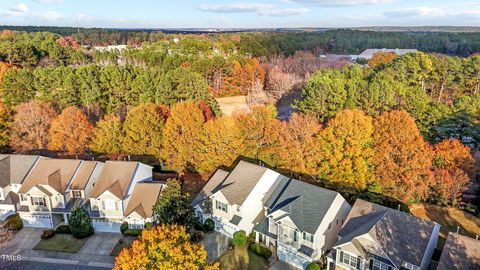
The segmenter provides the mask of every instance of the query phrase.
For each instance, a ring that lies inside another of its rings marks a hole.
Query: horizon
[[[18,1],[6,0],[0,7],[0,13],[3,25],[22,26],[50,26],[63,27],[139,29],[158,29],[211,28],[232,29],[318,28],[394,27],[480,27],[480,1],[465,0],[455,3],[445,0],[434,1],[430,0],[413,1],[409,0],[276,0],[250,1],[225,1],[215,0],[193,1],[188,0],[173,2],[146,0],[138,2],[105,0],[100,2],[86,0],[81,2],[72,0],[30,0]]]

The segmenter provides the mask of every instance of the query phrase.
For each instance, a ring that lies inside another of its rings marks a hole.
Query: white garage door
[[[278,255],[279,260],[285,261],[286,262],[300,269],[304,269],[304,266],[308,265],[309,261],[307,259],[300,256],[292,252],[281,247],[278,247],[277,253]]]
[[[122,223],[119,221],[109,221],[98,219],[93,219],[92,222],[93,227],[96,233],[97,232],[109,232],[120,233],[120,227]]]
[[[231,238],[233,238],[233,234],[238,230],[236,228],[231,226],[226,223],[223,223],[217,219],[213,219],[215,223],[215,230]]]
[[[23,226],[26,227],[48,228],[52,228],[52,220],[50,216],[51,215],[47,215],[35,214],[36,215],[28,214],[24,214],[20,213],[20,216],[23,222]]]

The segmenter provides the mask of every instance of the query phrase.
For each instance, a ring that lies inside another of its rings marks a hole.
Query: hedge
[[[47,229],[49,230],[44,230],[41,235],[41,239],[48,239],[54,236],[55,235],[55,231],[52,229]]]
[[[121,226],[120,227],[120,231],[123,235],[124,233],[128,228],[128,224],[127,222],[123,222]]]
[[[266,259],[270,258],[272,256],[272,252],[269,248],[262,246],[257,243],[252,243],[254,244],[250,245],[250,249],[255,253],[260,256],[265,258]]]
[[[306,268],[306,270],[321,270],[321,268],[319,264],[314,262],[311,262]]]
[[[13,214],[7,217],[5,221],[8,227],[17,231],[23,228],[23,222],[18,213],[17,214]]]
[[[139,236],[141,234],[142,230],[143,229],[129,229],[125,230],[123,234],[126,236]]]
[[[191,239],[194,242],[199,242],[203,240],[204,238],[204,232],[200,231],[196,231],[192,234]]]
[[[242,230],[238,231],[233,234],[233,245],[237,247],[242,247],[246,245],[247,239],[246,232]]]
[[[71,234],[70,226],[68,225],[60,225],[55,229],[55,233],[60,234]]]
[[[150,230],[151,229],[153,228],[153,224],[150,222],[146,222],[145,224],[145,228]]]

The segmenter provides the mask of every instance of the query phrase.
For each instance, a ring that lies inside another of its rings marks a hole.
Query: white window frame
[[[307,241],[311,243],[315,242],[314,241],[314,235],[307,232],[303,232],[303,240]]]
[[[26,195],[22,194],[20,194],[20,199],[22,202],[26,202],[28,199],[28,197]]]
[[[134,219],[133,218],[131,222],[128,222],[128,225],[130,229],[143,229],[144,227],[144,225],[141,220]]]
[[[215,203],[215,208],[218,210],[222,211],[226,213],[228,213],[228,204],[224,203],[220,201],[216,200]]]
[[[32,205],[39,206],[46,206],[46,201],[44,197],[31,197],[32,201]]]
[[[372,269],[373,270],[388,270],[389,268],[389,266],[391,270],[392,269],[394,268],[390,266],[386,264],[374,259],[371,260],[373,260]]]
[[[343,264],[353,268],[353,269],[357,269],[357,264],[359,259],[360,260],[362,259],[358,256],[354,254],[347,252],[343,251],[339,251],[344,254],[343,255],[339,254],[339,259],[338,257],[339,262]],[[362,268],[362,264],[361,261],[360,262],[360,269]]]

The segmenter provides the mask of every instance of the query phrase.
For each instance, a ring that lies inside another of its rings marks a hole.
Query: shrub
[[[68,225],[61,225],[59,226],[55,229],[55,233],[60,234],[71,234],[70,226]]]
[[[121,226],[120,227],[120,232],[123,234],[125,234],[125,232],[128,228],[128,224],[127,222],[123,222]]]
[[[266,259],[270,258],[272,255],[272,251],[268,248],[260,245],[257,243],[253,243],[255,244],[250,245],[250,249],[255,253],[260,256],[265,258]]]
[[[86,210],[82,208],[76,206],[72,209],[71,214],[68,218],[68,222],[70,226],[71,233],[75,238],[80,239],[86,238],[94,233],[93,227],[92,227],[90,222],[90,218]]]
[[[41,235],[41,239],[48,239],[54,236],[55,234],[54,230],[50,229],[46,230],[44,230]]]
[[[306,268],[306,270],[321,270],[321,268],[319,264],[314,262],[311,262]]]
[[[233,234],[233,245],[237,247],[244,247],[246,243],[247,239],[246,232],[242,230],[238,231]]]
[[[153,224],[150,222],[146,222],[145,224],[145,228],[151,230],[149,229],[153,228]]]
[[[206,229],[204,224],[202,223],[197,219],[194,224],[194,229],[198,231],[206,232]]]
[[[10,228],[17,231],[23,228],[23,222],[18,213],[16,214],[14,214],[7,217],[5,221],[8,228]]]
[[[205,220],[204,225],[206,232],[213,232],[215,228],[215,222],[211,219],[209,218]]]
[[[200,231],[196,231],[192,234],[191,239],[191,240],[195,242],[199,242],[203,240],[204,238],[204,232]]]
[[[126,230],[125,230],[123,234],[126,236],[138,236],[142,233],[142,229],[128,229]]]

